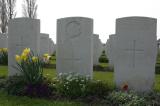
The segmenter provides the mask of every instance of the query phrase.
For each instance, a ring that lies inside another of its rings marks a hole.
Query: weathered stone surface
[[[102,43],[101,42],[99,38],[99,35],[95,34],[93,36],[93,65],[98,65],[99,63],[99,57],[101,56],[103,49]]]
[[[41,56],[47,53],[48,55],[49,53],[49,34],[47,34],[41,33],[40,36],[40,54]]]
[[[92,76],[93,70],[93,20],[89,18],[77,17],[68,17],[70,18],[66,18],[58,19],[57,24],[57,41],[56,60],[56,68],[58,73],[67,73],[71,72],[78,73],[82,75],[87,76],[87,75]]]
[[[39,53],[40,33],[40,20],[27,18],[18,18],[9,21],[8,34],[8,41],[9,55],[8,53],[9,59],[8,58],[9,65],[9,76],[11,76],[21,73],[16,69],[14,68],[15,64],[16,66],[15,55],[21,55],[22,51],[26,48],[30,48],[35,54],[37,54]]]
[[[50,37],[49,39],[49,54],[51,55],[56,52],[56,43],[55,45],[53,41]]]
[[[107,50],[106,50],[108,53],[109,64],[112,69],[114,67],[114,61],[117,61],[115,60],[115,56],[116,54],[115,54],[116,53],[116,49],[117,49],[116,39],[117,39],[117,36],[115,34],[113,34],[109,36],[109,39],[108,42],[107,42],[108,44],[107,44]],[[107,50],[108,50],[108,51]],[[107,54],[106,55],[107,55]]]
[[[116,34],[118,38],[117,39],[116,61],[114,65],[115,67],[115,78],[116,84],[119,88],[120,87],[125,83],[127,83],[129,88],[130,89],[135,90],[141,92],[147,91],[151,91],[154,83],[155,73],[155,68],[157,49],[157,45],[156,38],[157,20],[153,18],[143,17],[124,17],[126,18],[121,18],[116,20]]]

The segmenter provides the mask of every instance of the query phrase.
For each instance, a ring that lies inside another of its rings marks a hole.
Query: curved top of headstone
[[[150,31],[150,29],[156,29],[157,24],[157,20],[156,18],[146,17],[134,16],[132,17],[125,17],[116,19],[116,34],[119,33],[117,34],[122,33],[126,33],[128,31],[132,32],[137,31],[141,31],[145,30],[146,31]]]
[[[49,39],[49,34],[44,33],[40,33],[40,36],[43,37],[48,37]]]
[[[94,39],[95,38],[98,38],[99,40],[99,35],[97,34],[93,34]]]
[[[123,17],[115,19],[120,21],[121,20],[136,20],[134,19],[141,20],[156,20],[156,18],[150,17],[138,16],[131,16],[127,17]]]
[[[52,42],[54,45],[54,42],[52,38],[49,38],[50,42]]]
[[[83,19],[94,20],[92,18],[86,17],[63,17],[65,18],[60,18],[56,20],[60,20],[73,19]]]
[[[110,34],[109,37],[110,38],[114,36],[116,36],[116,34]]]
[[[63,40],[61,38],[61,41],[66,41],[68,40],[75,39],[79,37],[86,36],[91,36],[90,32],[91,33],[92,33],[93,19],[85,17],[67,17],[65,18],[57,19],[57,32],[60,33],[56,35],[63,35]]]
[[[15,18],[10,20],[9,23],[12,22],[16,22],[14,21],[18,22],[17,21],[23,22],[30,21],[40,21],[40,19],[34,19],[26,17],[21,17],[19,18]]]

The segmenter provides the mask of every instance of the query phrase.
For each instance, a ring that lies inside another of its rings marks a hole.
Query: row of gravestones
[[[54,52],[55,54],[55,47],[56,49],[55,45],[56,46],[51,38],[50,39],[48,34],[40,33],[40,54],[41,56],[46,53],[50,54],[51,56]],[[94,49],[93,62],[94,65],[98,65],[99,63],[99,57],[100,57],[102,52],[104,49],[100,39],[99,40],[99,35],[95,34],[94,34],[93,38],[94,42],[94,47],[93,45]],[[8,48],[8,36],[5,34],[0,34],[0,48]]]
[[[103,45],[100,39],[99,40],[99,35],[95,34],[93,34],[93,65],[99,65],[99,59],[102,54],[103,49],[104,51]]]
[[[116,34],[111,35],[106,45],[107,50],[106,51],[111,66],[114,67],[115,73],[114,71],[114,76],[117,87],[121,87],[123,84],[127,84],[129,88],[140,92],[147,91],[151,91],[154,83],[155,73],[155,69],[157,50],[156,29],[157,31],[157,20],[153,18],[143,17],[127,17],[123,18],[116,19]],[[92,67],[93,55],[94,55],[92,46],[93,40],[93,20],[89,18],[75,17],[69,18],[62,18],[57,21],[57,69],[58,73],[63,73],[74,72],[79,73],[83,75],[88,75],[92,77],[93,70]]]
[[[52,55],[55,51],[56,48],[54,47],[56,46],[51,38],[50,39],[48,34],[40,33],[40,56],[41,56],[46,53]],[[1,34],[0,32],[0,48],[8,48],[8,38],[7,34]]]
[[[8,61],[9,69],[9,76],[10,76],[14,75],[18,73],[16,69],[12,67],[16,64],[14,56],[17,54],[20,54],[24,48],[31,48],[31,51],[32,49],[34,53],[42,55],[46,53],[53,53],[55,47],[52,49],[48,49],[53,47],[51,46],[54,45],[54,42],[50,39],[48,34],[44,34],[40,33],[40,21],[38,20],[26,18],[18,18],[13,20],[12,19],[9,23],[8,38],[7,37],[9,52],[8,54],[9,58],[9,63]],[[98,35],[94,35],[95,37],[95,42],[97,39],[96,45],[93,45],[96,47],[95,52],[96,50],[96,54],[98,49],[101,45],[102,47],[102,44],[100,40]],[[96,59],[95,60],[95,65],[99,64],[98,63],[98,58],[100,57],[100,53],[93,55]],[[40,39],[40,43],[39,41]],[[69,48],[68,49],[69,51]],[[49,51],[50,50],[52,51]]]
[[[141,17],[128,17],[124,18],[117,19],[116,24],[116,34],[111,36],[107,43],[107,48],[109,48],[106,52],[111,63],[110,64],[114,67],[115,73],[114,71],[114,76],[117,87],[121,87],[122,83],[127,83],[130,89],[141,91],[148,91],[152,90],[155,74],[154,75],[155,68],[154,70],[156,59],[157,48],[156,39],[156,34],[157,20],[153,18]],[[89,18],[79,17],[70,17],[68,18],[57,19],[57,35],[56,58],[56,69],[58,73],[66,73],[73,72],[78,73],[82,75],[92,77],[93,71],[93,61],[96,65],[96,59],[94,62],[93,56],[101,55],[99,52],[104,48],[100,45],[98,36],[93,34],[93,20]],[[16,54],[20,54],[24,48],[29,47],[33,52],[38,53],[39,47],[40,22],[39,20],[24,18],[20,18],[9,21],[8,36],[9,60],[9,75],[14,75],[18,73],[13,67],[16,63],[14,57]]]
[[[56,46],[51,38],[49,38],[49,34],[47,34],[41,33],[40,36],[40,54],[41,56],[47,53],[47,54],[51,55],[55,53],[56,49]]]

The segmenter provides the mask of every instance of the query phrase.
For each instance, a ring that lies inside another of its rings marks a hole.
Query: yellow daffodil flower
[[[3,53],[4,52],[7,52],[9,50],[6,48],[2,48]]]
[[[23,53],[22,52],[21,59],[25,61],[26,61],[28,57],[27,54]]]
[[[24,54],[28,55],[30,52],[30,48],[26,48],[24,49],[22,54]]]
[[[48,57],[50,55],[46,53],[46,54],[43,55],[43,57]]]
[[[38,61],[38,57],[33,56],[32,59],[33,62],[37,62]]]
[[[20,62],[21,61],[21,57],[18,55],[16,55],[15,58],[17,62]]]

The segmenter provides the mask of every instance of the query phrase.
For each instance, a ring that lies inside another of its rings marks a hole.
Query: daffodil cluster
[[[46,54],[43,55],[43,62],[47,64],[50,62],[50,58],[51,56],[50,55],[46,53]]]
[[[22,61],[26,62],[28,60],[32,60],[33,62],[37,62],[38,61],[38,57],[34,56],[32,56],[30,57],[31,52],[30,48],[25,48],[22,53],[21,55],[16,55],[15,58],[18,63]]]
[[[8,49],[6,48],[0,48],[0,53],[4,52],[8,52]]]
[[[25,81],[27,82],[25,83],[32,84],[36,84],[41,82],[43,78],[43,63],[40,58],[31,51],[30,48],[25,48],[21,54],[22,55],[15,55],[16,63],[17,61],[17,66],[15,68],[19,70],[23,76]]]

